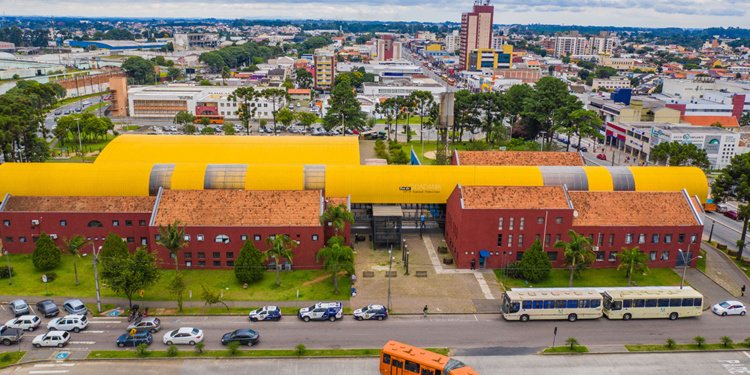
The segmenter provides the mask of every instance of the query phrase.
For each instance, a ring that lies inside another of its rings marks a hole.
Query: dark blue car
[[[141,344],[146,343],[144,344],[150,345],[153,340],[153,336],[148,332],[139,332],[132,336],[128,333],[122,335],[117,339],[117,343],[118,347],[125,347],[127,346],[132,347],[136,347]]]
[[[369,320],[376,319],[381,321],[388,318],[388,314],[387,310],[384,306],[371,304],[363,308],[353,311],[353,315],[355,319],[360,320]]]

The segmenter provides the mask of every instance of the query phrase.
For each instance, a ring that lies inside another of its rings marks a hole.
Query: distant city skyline
[[[352,21],[381,21],[460,22],[462,13],[471,10],[474,1],[453,2],[448,0],[362,1],[355,4],[341,0],[311,2],[296,0],[278,2],[234,0],[181,1],[177,0],[155,1],[136,0],[115,5],[106,2],[49,0],[27,0],[20,2],[7,2],[3,10],[7,16],[104,17],[170,18],[273,19],[330,19]],[[490,3],[495,7],[494,24],[564,24],[588,26],[706,28],[711,27],[749,27],[746,16],[750,0],[657,0],[653,1],[597,0],[503,0]],[[46,14],[39,14],[42,9]]]

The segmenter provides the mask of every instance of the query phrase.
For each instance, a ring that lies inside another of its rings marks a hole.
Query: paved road
[[[701,317],[674,321],[656,320],[610,321],[605,318],[572,323],[561,321],[506,322],[499,315],[487,314],[416,316],[393,316],[387,321],[355,321],[350,315],[334,323],[326,321],[305,323],[293,316],[285,316],[281,321],[252,323],[242,316],[218,317],[161,317],[163,329],[156,334],[154,347],[163,349],[162,338],[167,331],[185,326],[203,329],[206,335],[206,346],[210,349],[221,348],[220,335],[239,328],[252,328],[261,334],[260,348],[289,349],[302,342],[309,348],[374,348],[391,339],[403,341],[422,347],[446,346],[459,349],[493,348],[489,354],[517,353],[519,348],[527,348],[521,352],[534,352],[551,344],[553,329],[558,326],[558,339],[575,337],[584,345],[661,344],[669,337],[686,344],[696,335],[702,335],[710,342],[718,342],[720,337],[726,335],[739,342],[750,336],[749,317],[720,317],[706,311]],[[91,323],[85,331],[73,335],[70,348],[79,350],[104,349],[116,349],[115,338],[126,332],[127,320],[123,317],[91,317]],[[41,331],[27,332],[21,345],[23,350],[31,349],[33,337],[45,331],[48,319],[44,319]],[[18,350],[17,346],[3,347],[0,351]],[[10,315],[6,310],[2,316],[10,320]]]
[[[454,357],[470,366],[478,373],[484,375],[504,375],[508,373],[534,375],[558,374],[563,375],[588,375],[611,374],[617,375],[648,374],[733,374],[748,373],[749,355],[745,352],[706,352],[700,353],[624,354],[561,356],[472,356],[458,355]],[[328,375],[332,374],[365,375],[378,374],[379,359],[373,358],[331,359],[317,358],[279,359],[187,360],[176,359],[152,361],[129,361],[125,363],[114,363],[101,361],[81,362],[52,362],[41,364],[31,364],[4,370],[0,374],[62,374],[99,375],[105,372],[110,375],[152,374],[157,375],[166,374],[197,375],[223,373],[238,374]]]

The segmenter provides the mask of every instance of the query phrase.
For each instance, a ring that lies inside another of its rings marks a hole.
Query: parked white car
[[[733,301],[729,300],[731,301],[726,301],[713,305],[712,310],[715,314],[723,316],[732,315],[737,315],[744,316],[746,313],[746,308],[741,302],[737,301]]]
[[[183,327],[178,329],[167,332],[163,337],[163,343],[167,345],[178,344],[185,344],[194,345],[199,342],[203,341],[204,334],[202,330],[197,329],[190,327]]]
[[[48,347],[58,347],[63,348],[69,341],[71,336],[69,332],[65,331],[51,331],[47,333],[36,337],[35,337],[32,343],[37,349],[43,346]]]
[[[34,315],[24,315],[13,319],[5,323],[5,327],[20,329],[24,330],[33,331],[40,326],[41,320],[38,316]]]
[[[48,330],[73,331],[77,333],[86,328],[89,322],[86,316],[82,315],[74,314],[70,314],[60,318],[53,319],[49,322],[47,326]]]

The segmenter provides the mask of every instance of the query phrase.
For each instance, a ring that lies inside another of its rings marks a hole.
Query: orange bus
[[[435,353],[419,348],[391,340],[382,348],[380,359],[380,373],[384,375],[479,375],[475,371],[460,361]]]
[[[223,124],[225,121],[224,116],[210,115],[196,115],[195,118],[194,123],[198,124],[199,123],[200,123],[202,118],[207,118],[209,119],[211,124]]]

